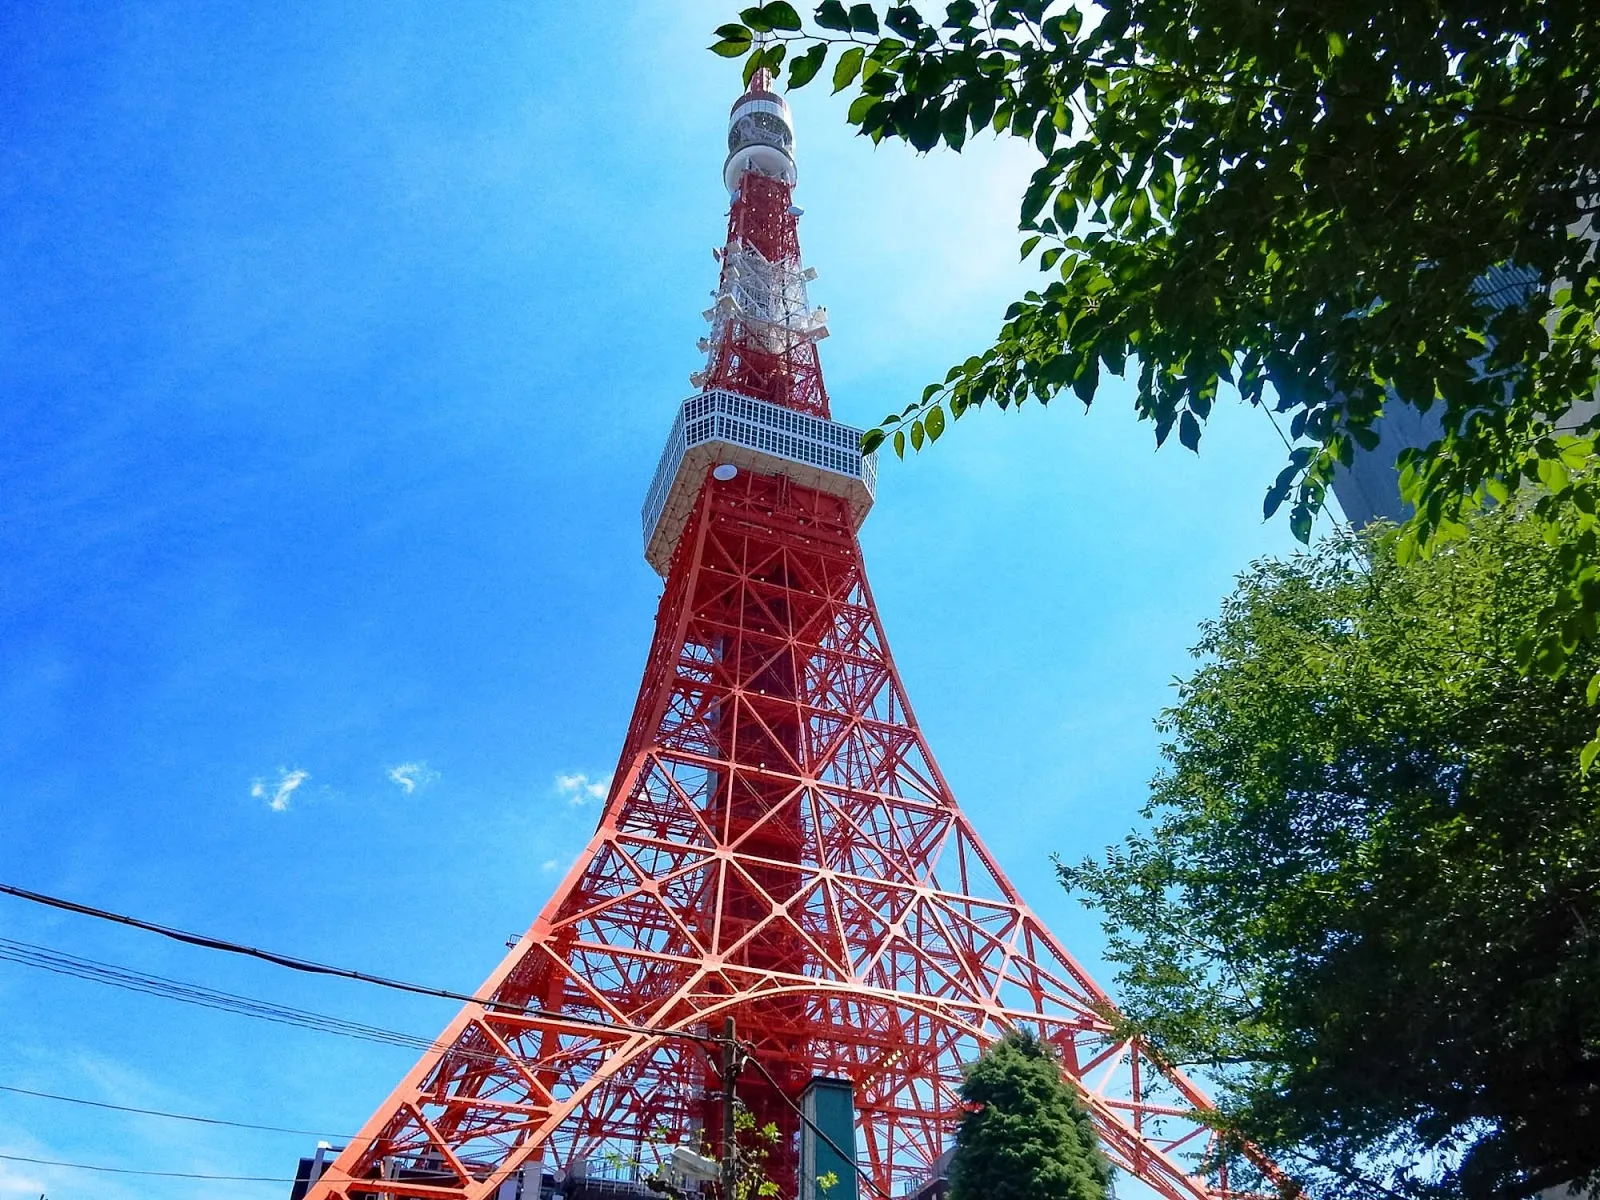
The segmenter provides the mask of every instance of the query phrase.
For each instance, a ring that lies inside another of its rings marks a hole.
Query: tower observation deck
[[[784,1200],[804,1195],[800,1106],[824,1094],[846,1128],[853,1107],[860,1198],[901,1196],[923,1185],[954,1137],[962,1065],[1011,1027],[1028,1026],[1052,1044],[1085,1098],[1109,1158],[1168,1200],[1219,1200],[1232,1194],[1226,1172],[1202,1174],[1213,1136],[1196,1114],[1210,1103],[1192,1082],[1113,1030],[1111,1001],[1021,899],[960,809],[911,711],[870,591],[857,534],[875,499],[875,460],[860,453],[860,431],[833,421],[817,352],[828,315],[810,304],[799,248],[793,125],[788,107],[760,72],[732,108],[723,177],[732,200],[694,393],[679,404],[642,510],[645,557],[666,580],[641,684],[601,820],[588,845],[521,940],[308,1192],[310,1200],[526,1200],[558,1190],[569,1200],[643,1189],[623,1180],[607,1193],[595,1164],[631,1164],[634,1181],[677,1147],[719,1152],[720,1034],[731,1017],[747,1065],[736,1076],[739,1097],[758,1122],[779,1128],[766,1168]]]

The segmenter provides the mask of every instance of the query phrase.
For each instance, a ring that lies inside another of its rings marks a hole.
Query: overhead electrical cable
[[[126,1113],[208,1125],[309,1137],[315,1137],[332,1141],[354,1141],[353,1135],[330,1133],[326,1131],[288,1128],[129,1106],[0,1084],[0,1091],[31,1097]]]
[[[430,1048],[435,1044],[426,1038],[259,1000],[59,952],[42,946],[0,937],[0,959],[127,990],[260,1019],[368,1041],[414,1049]]]
[[[273,1177],[148,1170],[55,1160],[8,1154],[0,1154],[0,1160],[42,1166],[133,1176],[234,1182],[295,1183],[295,1179],[288,1177]]]
[[[423,1052],[450,1050],[454,1055],[483,1062],[499,1061],[498,1053],[424,1037],[285,1006],[67,954],[46,947],[0,938],[0,959],[110,986],[270,1022]]]
[[[410,994],[439,998],[533,1017],[589,1026],[608,1031],[677,1038],[704,1044],[719,1044],[723,1039],[714,1035],[590,1018],[388,978],[263,949],[155,923],[0,882],[0,893],[41,905],[142,930],[192,946],[249,957],[303,973],[348,979]]]

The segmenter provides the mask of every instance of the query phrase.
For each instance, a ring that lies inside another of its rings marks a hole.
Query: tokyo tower
[[[961,1066],[1010,1027],[1028,1026],[1052,1044],[1088,1102],[1109,1159],[1168,1200],[1203,1200],[1228,1194],[1227,1177],[1197,1174],[1212,1135],[1193,1115],[1210,1104],[1195,1084],[1110,1032],[1111,1001],[1024,904],[957,805],[916,723],[883,635],[856,535],[874,500],[875,460],[860,453],[860,431],[832,421],[816,344],[827,335],[825,311],[810,306],[798,242],[793,128],[788,107],[760,72],[732,109],[724,178],[732,202],[696,392],[679,406],[642,512],[646,560],[666,579],[642,683],[598,830],[529,931],[308,1192],[310,1200],[509,1200],[566,1181],[565,1199],[596,1194],[584,1181],[675,1145],[718,1148],[720,1088],[714,1042],[730,1016],[752,1061],[737,1081],[742,1103],[781,1132],[766,1165],[786,1200],[807,1194],[798,1102],[818,1076],[848,1088],[860,1174],[835,1196],[914,1194],[953,1140]]]

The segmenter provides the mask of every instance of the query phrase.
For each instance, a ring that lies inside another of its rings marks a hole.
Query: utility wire
[[[719,1036],[582,1017],[535,1007],[392,979],[166,926],[0,882],[0,893],[52,908],[132,927],[190,945],[250,957],[302,973],[350,979],[410,994],[446,999],[538,1018],[558,1020],[616,1032],[678,1038],[704,1044],[721,1044]]]
[[[0,1160],[34,1165],[134,1176],[216,1181],[294,1183],[294,1179],[286,1177],[268,1177],[161,1171],[116,1167],[104,1165],[79,1163],[6,1154],[0,1154]]]
[[[0,1084],[0,1091],[26,1096],[127,1113],[216,1126],[320,1138],[332,1141],[354,1141],[353,1135],[337,1134],[320,1131],[286,1128],[113,1104],[89,1099],[27,1089],[10,1085]]]
[[[67,954],[46,947],[0,938],[0,959],[118,988],[270,1022],[428,1053],[447,1051],[454,1057],[494,1065],[502,1060],[496,1051],[363,1024],[306,1010],[297,1009]]]
[[[0,938],[0,961],[10,961],[48,971],[132,991],[281,1024],[295,1026],[371,1042],[421,1050],[442,1048],[440,1043],[415,1035],[371,1026],[305,1010],[292,1008],[70,955],[41,946]],[[465,1047],[461,1053],[472,1054]]]

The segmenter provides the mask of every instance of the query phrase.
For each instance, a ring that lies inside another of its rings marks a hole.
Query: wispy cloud
[[[440,779],[440,773],[429,768],[425,761],[402,763],[387,770],[387,778],[398,786],[408,795]]]
[[[575,773],[558,773],[555,777],[555,787],[558,794],[567,798],[572,805],[581,805],[591,801],[604,799],[610,787],[611,775],[591,778],[587,773],[577,772]]]
[[[560,864],[558,859],[547,859],[542,864],[542,870],[545,872],[552,872],[558,869]]]
[[[287,770],[279,767],[276,782],[259,777],[253,781],[250,791],[252,797],[265,800],[272,811],[283,812],[289,808],[293,793],[310,778],[309,772],[302,769]]]
[[[0,1161],[0,1196],[27,1196],[42,1195],[47,1187],[36,1173],[38,1167],[22,1165],[13,1166],[9,1163]]]

